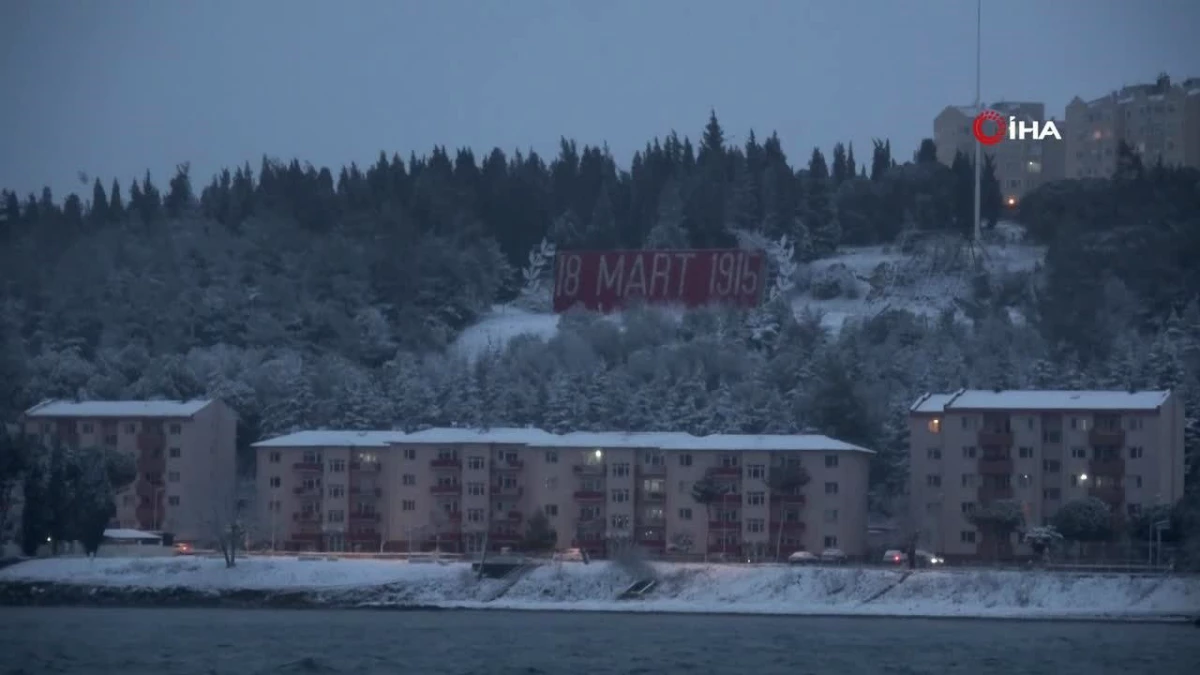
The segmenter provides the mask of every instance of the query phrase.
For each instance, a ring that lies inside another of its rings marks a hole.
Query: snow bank
[[[368,560],[301,560],[293,558],[249,558],[226,570],[222,559],[176,559],[160,560],[123,560],[51,559],[31,561],[0,570],[0,582],[31,581],[145,588],[168,588],[341,591],[336,601],[368,606],[427,605],[467,608],[642,612],[724,613],[1022,618],[1106,618],[1117,619],[1192,616],[1200,614],[1200,578],[972,570],[902,570],[867,568],[825,568],[655,563],[659,585],[642,600],[617,601],[633,579],[612,564],[553,563],[537,568],[509,587],[503,580],[476,580],[465,562],[442,564]]]
[[[559,316],[551,313],[537,313],[506,305],[498,305],[479,321],[462,332],[451,347],[453,353],[466,358],[474,358],[490,351],[503,349],[510,340],[521,335],[529,335],[547,340],[557,333]]]

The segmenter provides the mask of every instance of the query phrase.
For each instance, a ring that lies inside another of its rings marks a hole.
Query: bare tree
[[[214,481],[209,500],[197,509],[196,520],[200,532],[208,544],[215,546],[221,552],[228,569],[235,566],[239,550],[246,551],[247,536],[256,529],[252,506],[252,495],[248,493],[245,484],[232,479],[226,482]]]
[[[772,467],[766,482],[771,491],[772,499],[782,495],[795,495],[801,489],[810,482],[811,478],[806,469],[801,465],[785,465],[777,467]],[[776,560],[782,559],[782,543],[784,524],[783,520],[784,510],[781,504],[776,546]]]

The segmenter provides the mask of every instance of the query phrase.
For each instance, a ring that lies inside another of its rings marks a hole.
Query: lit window
[[[930,432],[935,434],[940,432],[941,422],[940,418],[933,418],[928,421],[927,427]]]

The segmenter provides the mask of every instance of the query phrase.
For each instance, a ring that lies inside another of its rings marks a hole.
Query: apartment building
[[[862,555],[866,546],[868,462],[872,451],[822,436],[691,435],[679,433],[550,433],[535,429],[490,429],[438,428],[407,434],[401,432],[305,431],[255,443],[262,517],[257,536],[278,548],[342,550],[419,550],[474,551],[520,545],[531,515],[541,511],[557,534],[557,548],[579,547],[602,555],[613,542],[633,542],[652,551],[679,550],[771,555],[780,536],[785,552],[839,548],[851,556]],[[802,466],[811,478],[807,486],[785,494],[771,491],[771,476],[789,466]],[[700,504],[691,496],[694,483],[710,475],[725,491],[715,504]]]
[[[1022,197],[1046,182],[1065,178],[1065,142],[1049,139],[1037,140],[1025,139],[1021,140],[1005,140],[993,146],[983,148],[983,154],[991,156],[1002,195],[1010,208],[1018,205]],[[939,162],[947,166],[951,166],[957,153],[963,153],[969,160],[974,161],[977,142],[973,134],[973,122],[978,113],[974,106],[947,106],[934,118],[934,138]],[[1018,102],[1000,101],[984,107],[1008,117],[1013,117],[1026,122],[1047,122],[1044,104],[1035,102]]]
[[[1027,525],[1045,524],[1065,502],[1095,496],[1110,504],[1118,526],[1147,506],[1172,503],[1184,496],[1184,412],[1181,398],[1170,391],[1006,391],[962,390],[950,394],[924,394],[910,408],[910,506],[913,526],[924,547],[950,557],[1005,556],[1029,552],[1014,541],[986,543],[968,518],[976,507],[1001,499],[1016,499],[1022,504]]]
[[[1076,97],[1066,106],[1066,175],[1070,178],[1111,177],[1116,169],[1118,144],[1123,141],[1141,155],[1144,164],[1149,166],[1161,160],[1164,165],[1200,167],[1200,78],[1191,78],[1173,85],[1168,75],[1161,75],[1155,83],[1133,85],[1089,101]]]
[[[209,539],[213,514],[225,510],[225,501],[234,499],[233,487],[236,483],[236,412],[218,400],[168,401],[75,401],[57,400],[40,403],[24,413],[22,423],[26,434],[39,438],[47,447],[59,442],[67,447],[133,455],[138,473],[134,483],[118,493],[113,527],[167,532],[184,541]]]

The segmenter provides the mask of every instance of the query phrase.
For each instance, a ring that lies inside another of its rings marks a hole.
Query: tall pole
[[[976,140],[975,147],[974,174],[974,243],[978,246],[981,242],[981,144]],[[977,29],[976,52],[976,81],[975,106],[977,115],[982,112],[981,93],[981,8],[982,0],[977,0]]]

